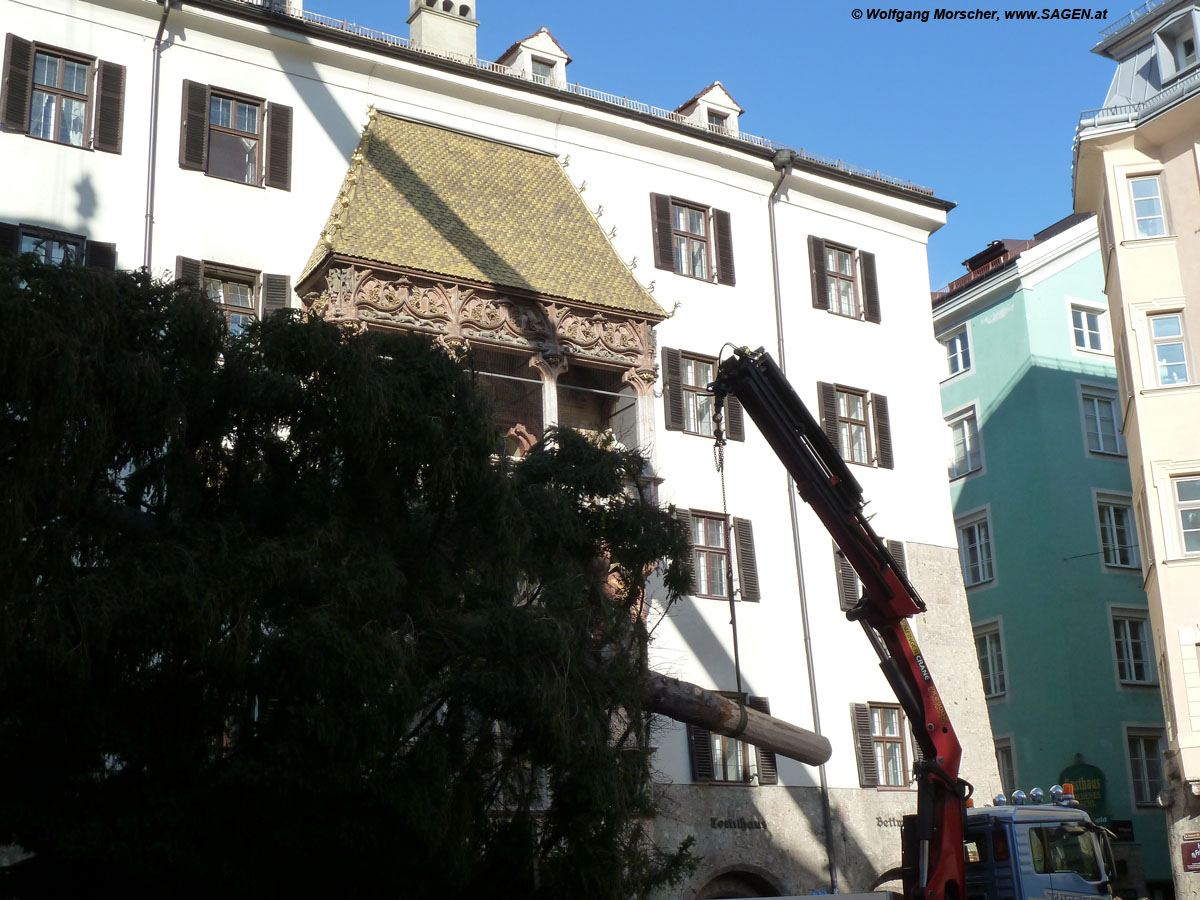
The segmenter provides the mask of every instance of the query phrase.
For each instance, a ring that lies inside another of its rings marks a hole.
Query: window
[[[723,598],[727,596],[726,577],[726,569],[728,561],[728,551],[725,539],[724,519],[693,514],[691,522],[692,526],[692,539],[694,550],[694,570],[696,595]]]
[[[80,236],[62,234],[38,230],[22,229],[20,233],[19,253],[33,253],[44,263],[59,266],[66,264],[82,263],[84,239]]]
[[[996,738],[994,744],[996,757],[1001,783],[1002,790],[1006,796],[1010,796],[1012,791],[1016,789],[1018,783],[1015,776],[1015,766],[1011,738]]]
[[[0,255],[15,255],[21,253],[33,253],[46,263],[54,265],[73,264],[83,264],[89,267],[112,270],[116,265],[116,251],[115,244],[89,240],[82,235],[72,234],[34,227],[0,222]]]
[[[1073,873],[1086,881],[1099,882],[1104,878],[1105,866],[1100,854],[1100,844],[1083,828],[1066,828],[1061,826],[1054,827],[1033,826],[1029,828],[1030,855],[1034,871],[1040,874],[1061,873]]]
[[[1102,496],[1097,499],[1097,509],[1100,527],[1102,553],[1105,564],[1110,566],[1136,568],[1141,567],[1131,504],[1125,499]]]
[[[852,609],[858,604],[861,593],[861,584],[853,567],[834,541],[833,547],[840,608],[843,613]],[[907,563],[905,543],[899,540],[886,539],[884,543],[897,569],[907,578]]]
[[[822,427],[831,443],[847,462],[890,468],[894,465],[890,427],[890,415],[887,397],[877,394],[869,394],[862,390],[820,382],[818,388]]]
[[[1200,554],[1200,477],[1183,477],[1172,479],[1175,503],[1180,523],[1182,547],[1185,554]]]
[[[1129,178],[1129,184],[1133,206],[1134,231],[1137,238],[1150,238],[1166,235],[1165,218],[1161,199],[1159,175]]]
[[[710,129],[721,131],[727,129],[728,125],[728,115],[709,110],[707,113],[707,123]]]
[[[689,724],[687,731],[694,780],[698,782],[711,782],[776,784],[778,780],[776,756],[773,752],[755,748],[743,741],[714,733]],[[765,697],[747,696],[745,702],[747,707],[765,714],[770,714],[769,700]],[[739,696],[735,693],[721,692],[721,696],[735,700]]]
[[[951,415],[946,420],[951,432],[951,459],[949,467],[949,477],[954,480],[982,468],[982,448],[978,428],[978,421],[975,407]]]
[[[879,703],[857,704],[851,706],[852,720],[855,731],[860,783],[863,787],[906,787],[909,780],[907,741],[904,716],[899,705]]]
[[[864,392],[837,389],[836,393],[837,401],[838,435],[838,445],[845,460],[862,464],[870,464],[870,449],[867,434],[867,398]]]
[[[985,696],[989,698],[1003,696],[1006,692],[1005,667],[999,622],[991,622],[974,627],[974,633],[977,655]]]
[[[1112,621],[1115,653],[1118,677],[1120,682],[1126,684],[1151,684],[1155,682],[1148,617],[1145,612],[1131,610],[1113,613]]]
[[[207,174],[249,184],[257,184],[260,161],[261,127],[260,103],[212,94],[209,99],[209,125]]]
[[[684,430],[691,433],[709,436],[713,435],[713,396],[708,390],[708,385],[712,383],[715,373],[714,361],[685,356],[682,359],[682,383],[684,394]]]
[[[542,83],[549,83],[554,79],[555,67],[552,62],[537,57],[533,57],[531,61],[531,67],[534,81]]]
[[[180,167],[202,171],[211,176],[247,184],[290,190],[292,111],[290,107],[184,80],[180,151]]]
[[[726,574],[729,561],[729,549],[726,543],[725,520],[718,514],[675,508],[675,514],[684,526],[691,540],[693,555],[691,562],[696,596],[723,599],[728,597]],[[761,598],[752,525],[751,520],[734,517],[731,522],[732,539],[736,553],[738,579],[735,584],[735,596],[745,602],[757,602]]]
[[[717,367],[716,359],[664,347],[662,351],[662,366],[664,377],[664,399],[666,426],[667,430],[684,432],[711,438],[714,432],[714,401],[707,387],[715,378]],[[730,396],[726,398],[724,429],[729,440],[741,441],[745,440],[744,411],[735,397]]]
[[[652,224],[656,267],[701,280],[715,280],[721,284],[734,285],[735,274],[731,232],[731,218],[728,212],[660,194],[651,194]]]
[[[1076,306],[1072,306],[1071,311],[1074,346],[1079,349],[1098,351],[1103,351],[1102,332],[1101,328],[1105,315],[1103,311]]]
[[[960,556],[965,586],[969,587],[987,582],[993,579],[994,575],[989,525],[986,512],[978,512],[957,522]]]
[[[121,147],[125,70],[123,66],[26,40],[10,34],[6,38],[3,76],[4,88],[2,118],[4,127],[41,139],[70,146],[120,153]]]
[[[1127,739],[1134,800],[1137,805],[1155,805],[1158,793],[1162,788],[1161,732],[1154,730],[1130,729],[1127,733]]]
[[[1096,388],[1086,387],[1082,389],[1081,398],[1083,409],[1085,437],[1087,449],[1091,452],[1109,454],[1121,454],[1121,450],[1116,400],[1116,395],[1110,391]]]
[[[1156,380],[1159,385],[1166,386],[1189,383],[1188,369],[1183,334],[1181,313],[1149,316],[1150,330],[1156,364]]]
[[[877,323],[881,321],[880,303],[875,254],[830,242],[815,236],[809,236],[808,241],[812,283],[812,304],[814,308],[827,310],[836,314]]]
[[[241,334],[253,319],[270,312],[287,307],[291,280],[285,275],[262,274],[254,270],[213,262],[177,257],[176,266],[176,279],[191,281],[203,289],[205,293],[224,314],[231,335]]]
[[[967,330],[965,327],[942,341],[947,351],[948,371],[950,377],[971,369],[971,360]]]

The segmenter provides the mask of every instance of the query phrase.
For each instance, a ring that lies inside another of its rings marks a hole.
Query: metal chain
[[[730,621],[732,632],[735,677],[739,706],[743,705],[743,697],[735,597],[733,583],[733,539],[727,504],[724,449],[726,441],[722,427],[725,412],[719,408],[714,414],[714,464],[719,475],[722,504],[722,526],[725,539],[726,561],[725,567],[726,591],[730,608]]]

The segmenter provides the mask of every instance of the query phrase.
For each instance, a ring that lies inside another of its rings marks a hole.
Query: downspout
[[[806,596],[797,504],[797,488],[789,472],[787,479],[787,491],[803,636],[813,718],[813,731],[820,734],[821,730],[817,684]],[[774,294],[778,363],[783,374],[787,372],[783,323],[783,311],[775,207],[784,184],[796,160],[796,151],[781,149],[774,155],[773,164],[780,176],[768,199],[769,225]],[[829,867],[829,881],[831,894],[839,893],[830,799],[825,764],[818,766],[822,810]]]
[[[144,253],[143,266],[149,273],[151,262],[154,218],[155,183],[157,144],[158,133],[157,128],[160,70],[160,61],[162,41],[171,5],[171,0],[163,0],[163,10],[153,48],[152,75],[150,97],[149,122],[149,144],[146,191],[146,206],[144,226]]]

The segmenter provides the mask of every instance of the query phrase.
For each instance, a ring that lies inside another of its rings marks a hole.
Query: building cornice
[[[407,39],[307,11],[297,15],[245,0],[189,0],[188,5],[275,28],[285,27],[300,34],[402,60],[428,68],[544,98],[548,98],[629,119],[757,159],[771,160],[779,149],[797,153],[793,168],[945,212],[955,208],[956,203],[936,197],[931,189],[869,169],[786,145],[740,131],[726,133],[690,121],[673,111],[570,83],[538,83],[505,66],[473,58],[459,58],[415,46]]]

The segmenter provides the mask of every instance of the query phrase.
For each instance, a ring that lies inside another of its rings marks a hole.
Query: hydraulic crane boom
[[[914,771],[917,787],[917,814],[905,817],[902,833],[902,865],[905,900],[963,900],[965,872],[963,844],[965,824],[965,801],[971,786],[958,777],[962,748],[906,619],[926,607],[866,519],[861,487],[825,433],[786,380],[781,370],[765,351],[741,348],[720,363],[712,391],[714,395],[718,440],[722,440],[720,425],[726,397],[736,396],[791,475],[801,497],[812,507],[860,579],[863,596],[846,617],[859,621],[881,661],[881,667],[912,725],[919,752]]]

